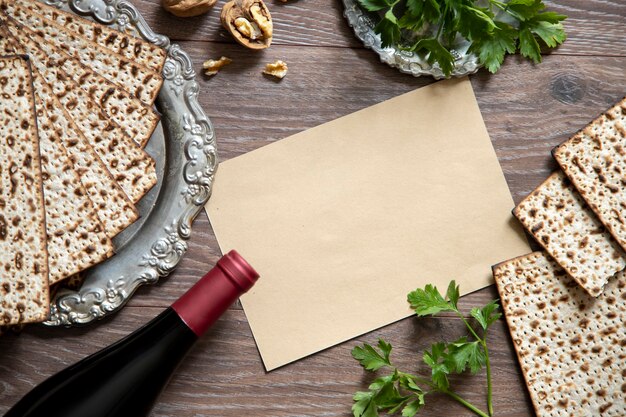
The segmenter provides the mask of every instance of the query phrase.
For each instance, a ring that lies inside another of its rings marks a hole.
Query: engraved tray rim
[[[87,324],[116,312],[127,302],[138,287],[145,284],[154,283],[174,270],[187,250],[193,221],[210,197],[217,161],[215,138],[213,126],[198,102],[198,85],[190,56],[165,36],[154,33],[136,7],[127,0],[38,0],[47,4],[142,38],[167,50],[167,57],[162,71],[163,83],[156,102],[162,115],[161,123],[154,133],[159,136],[161,127],[166,135],[162,139],[167,152],[162,154],[161,161],[155,156],[158,175],[160,164],[163,168],[159,182],[152,191],[154,202],[148,201],[149,207],[140,207],[147,196],[139,202],[140,213],[149,212],[130,238],[112,258],[90,269],[79,291],[61,288],[51,300],[50,317],[44,324],[50,326],[71,326]]]

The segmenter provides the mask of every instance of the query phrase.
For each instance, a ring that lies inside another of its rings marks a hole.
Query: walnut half
[[[217,0],[162,0],[162,5],[164,9],[178,17],[193,17],[205,13],[214,6]]]
[[[273,26],[270,12],[262,0],[231,0],[223,6],[221,14],[222,25],[230,32],[237,42],[250,49],[264,49],[270,46],[272,40],[273,30]]]

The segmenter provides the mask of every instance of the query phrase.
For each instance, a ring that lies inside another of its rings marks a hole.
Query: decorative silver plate
[[[382,62],[399,69],[400,72],[410,74],[414,76],[430,75],[436,79],[446,78],[438,64],[432,65],[428,63],[425,55],[401,49],[395,46],[382,48],[380,36],[374,32],[374,28],[379,18],[376,14],[365,11],[358,4],[356,0],[343,0],[345,17],[359,39],[363,42],[364,46],[373,50],[378,54]],[[468,52],[470,42],[460,38],[451,53],[455,58],[455,67],[451,76],[459,77],[477,72],[482,65],[478,62],[478,58],[473,54]]]
[[[79,291],[60,289],[51,302],[51,317],[45,324],[52,326],[85,324],[108,315],[123,306],[140,285],[154,282],[172,272],[186,251],[192,222],[209,198],[217,162],[214,133],[211,123],[197,102],[198,86],[190,57],[166,37],[153,32],[135,7],[125,0],[43,0],[48,4],[86,17],[125,32],[139,36],[165,49],[168,55],[163,70],[164,82],[156,102],[157,109],[162,113],[162,119],[145,149],[156,161],[158,183],[137,205],[141,215],[140,219],[113,239],[117,250],[115,256],[87,271],[85,281]]]

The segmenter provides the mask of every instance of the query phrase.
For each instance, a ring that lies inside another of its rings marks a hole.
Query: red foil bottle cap
[[[196,284],[174,303],[172,307],[189,328],[199,337],[244,293],[248,291],[260,276],[235,250],[231,250],[218,261],[215,267],[199,280]]]

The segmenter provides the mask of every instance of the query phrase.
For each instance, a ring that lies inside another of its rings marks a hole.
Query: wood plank
[[[626,56],[626,33],[623,29],[626,25],[626,3],[620,0],[572,0],[567,2],[546,1],[549,10],[565,14],[570,18],[565,22],[569,40],[555,52],[559,54]],[[289,1],[285,4],[279,0],[266,1],[273,18],[275,33],[273,44],[281,45],[325,46],[363,48],[362,44],[354,35],[343,16],[343,2],[336,0],[325,0]],[[135,3],[153,29],[158,33],[162,33],[177,41],[192,40],[208,42],[233,43],[232,37],[221,27],[219,16],[222,7],[226,0],[220,0],[208,14],[192,18],[178,18],[163,10],[158,2],[150,0],[136,0]],[[255,52],[248,51],[251,55]]]
[[[430,344],[443,339],[451,340],[465,334],[460,320],[431,318],[425,319],[407,319],[269,373],[264,370],[243,312],[230,310],[191,351],[162,395],[152,414],[156,416],[198,417],[203,416],[237,416],[248,414],[259,416],[350,416],[351,396],[356,390],[364,390],[373,378],[350,357],[350,350],[360,342],[375,343],[380,336],[394,344],[393,359],[404,371],[425,372],[425,368],[417,365],[416,359]],[[58,329],[32,326],[21,335],[0,337],[0,352],[20,352],[20,355],[0,355],[0,415],[34,386],[56,372],[86,356],[116,341],[156,316],[163,309],[128,307],[115,316],[88,328]],[[493,364],[495,409],[499,417],[518,417],[531,415],[530,404],[516,363],[512,359],[514,354],[510,340],[505,333],[505,323],[501,319],[494,327],[489,339]],[[463,396],[485,408],[484,374],[454,379],[453,384]],[[428,405],[420,415],[425,417],[442,415],[471,416],[470,412],[441,396],[428,397]]]

